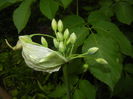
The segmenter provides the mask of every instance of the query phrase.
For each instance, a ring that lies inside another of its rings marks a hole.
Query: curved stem
[[[51,38],[55,38],[55,37],[45,34],[33,34],[31,35],[30,36],[30,37],[37,36],[46,36]]]
[[[63,72],[65,84],[67,88],[67,99],[71,99],[70,86],[68,74],[68,63],[66,63],[65,65],[64,63]]]

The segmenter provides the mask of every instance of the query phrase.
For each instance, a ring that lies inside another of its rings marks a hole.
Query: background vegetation
[[[0,0],[0,86],[4,88],[12,95],[13,99],[66,99],[66,91],[63,81],[62,70],[51,74],[40,72],[35,71],[27,67],[22,58],[20,51],[13,51],[6,46],[4,39],[7,38],[14,46],[18,39],[18,35],[22,35],[36,33],[44,33],[52,35],[50,23],[52,18],[62,19],[65,27],[69,28],[71,32],[75,32],[78,37],[75,48],[75,53],[80,53],[84,52],[89,48],[95,46],[99,47],[99,51],[95,54],[90,57],[88,56],[83,59],[77,59],[73,61],[69,64],[69,77],[71,80],[71,91],[73,95],[73,99],[133,99],[133,60],[132,62],[133,54],[133,23],[133,0]],[[92,58],[96,58],[101,57],[107,60],[109,64],[103,65],[96,63]],[[88,70],[84,72],[83,65],[86,62],[89,66]],[[52,43],[50,41],[49,46],[52,47]],[[34,39],[38,42],[38,37]]]

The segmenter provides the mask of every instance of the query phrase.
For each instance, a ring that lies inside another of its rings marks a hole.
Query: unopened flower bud
[[[45,38],[43,37],[41,37],[41,42],[44,47],[48,47],[48,44]]]
[[[69,38],[66,43],[67,46],[70,42],[70,38]]]
[[[76,34],[73,32],[70,36],[70,41],[73,45],[74,44],[77,38]]]
[[[58,32],[56,34],[57,38],[59,41],[63,41],[63,37],[62,33]]]
[[[57,23],[55,19],[53,19],[51,23],[52,28],[56,33],[57,27]]]
[[[89,66],[88,64],[84,64],[83,67],[86,71],[87,70]]]
[[[105,59],[101,58],[97,58],[96,61],[97,62],[101,64],[108,64],[108,63]]]
[[[58,31],[61,32],[63,31],[63,24],[61,20],[59,20],[58,23]]]
[[[64,32],[64,39],[66,40],[69,36],[69,30],[67,28]]]
[[[54,46],[57,48],[59,47],[59,41],[58,43],[57,39],[53,39]]]
[[[91,47],[93,48],[89,48],[88,51],[89,54],[93,54],[97,52],[99,49],[98,47]]]
[[[60,52],[64,52],[65,51],[65,47],[62,41],[61,43],[60,41],[59,46],[59,50]]]

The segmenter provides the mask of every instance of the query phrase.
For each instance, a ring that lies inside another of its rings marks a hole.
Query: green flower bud
[[[96,61],[97,62],[101,64],[108,64],[108,63],[105,59],[101,58],[97,58]]]
[[[69,38],[66,43],[67,46],[70,42],[70,38]]]
[[[44,47],[48,47],[48,44],[45,38],[43,37],[41,37],[41,42]]]
[[[59,47],[59,41],[58,43],[57,39],[53,39],[54,46],[57,48]]]
[[[66,40],[69,36],[69,30],[67,28],[64,32],[64,39]]]
[[[83,68],[87,70],[89,66],[88,64],[84,64],[83,67]]]
[[[62,41],[61,43],[60,41],[59,46],[59,50],[60,52],[64,52],[65,51],[65,47]]]
[[[58,23],[58,31],[61,32],[63,31],[63,24],[61,20],[59,20]]]
[[[51,23],[52,28],[56,33],[57,27],[57,23],[55,19],[53,19]]]
[[[59,41],[63,41],[63,37],[62,33],[58,32],[57,31],[56,36]]]
[[[98,47],[91,47],[93,48],[89,48],[88,51],[89,54],[93,54],[97,52],[99,49]]]
[[[77,38],[76,34],[73,32],[70,36],[70,41],[73,45],[74,44]]]

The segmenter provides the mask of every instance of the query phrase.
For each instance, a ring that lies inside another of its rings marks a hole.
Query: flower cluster
[[[53,18],[51,25],[53,30],[54,30],[56,36],[57,37],[53,39],[54,46],[58,49],[59,53],[60,52],[66,57],[70,55],[71,55],[74,45],[75,42],[77,38],[76,34],[74,32],[70,34],[69,29],[65,29],[63,32],[63,24],[61,20],[58,21],[58,22],[54,19]]]
[[[81,58],[84,57],[89,54],[93,54],[97,52],[100,49],[96,47],[89,48],[88,51],[82,54],[73,54],[73,51],[74,45],[76,41],[77,37],[75,33],[74,32],[72,33],[69,32],[69,29],[63,29],[63,24],[61,20],[58,21],[58,22],[54,19],[53,19],[51,24],[53,31],[54,29],[55,35],[57,37],[49,36],[51,35],[41,34],[35,34],[19,36],[19,39],[16,45],[17,46],[12,47],[8,42],[6,39],[6,41],[7,45],[14,50],[21,49],[22,49],[22,55],[24,59],[26,64],[31,68],[38,71],[48,72],[51,73],[57,71],[62,67],[60,66],[68,62],[73,59],[77,58]],[[58,51],[55,51],[51,49],[48,48],[48,44],[46,40],[43,36],[47,36],[52,38],[53,40],[54,45],[57,50]],[[41,44],[37,43],[32,41],[32,37],[35,36],[41,35]],[[108,63],[105,59],[101,58],[97,58],[96,61],[97,62],[101,64],[108,64]],[[84,66],[86,70],[88,67],[88,65],[86,63]]]

